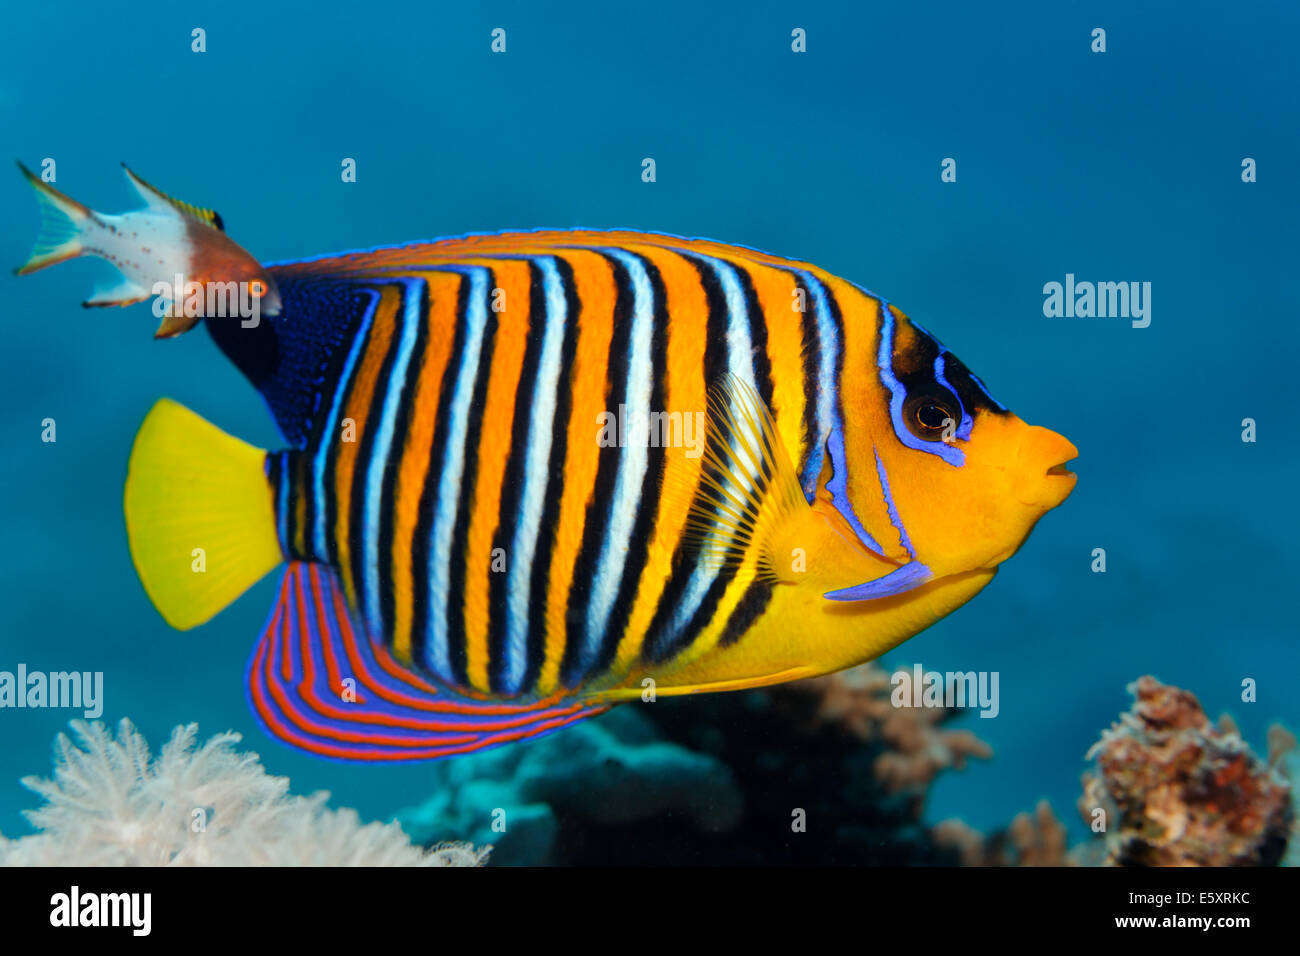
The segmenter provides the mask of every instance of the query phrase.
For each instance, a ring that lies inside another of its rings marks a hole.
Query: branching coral
[[[1105,813],[1108,863],[1126,865],[1273,865],[1282,858],[1293,823],[1290,786],[1276,766],[1294,738],[1279,728],[1269,733],[1273,757],[1267,764],[1254,755],[1229,720],[1213,727],[1194,695],[1145,675],[1128,688],[1136,697],[1134,705],[1088,752],[1097,762],[1097,774],[1085,776],[1080,811],[1091,822],[1099,809]]]
[[[444,844],[426,851],[412,846],[397,824],[361,823],[354,810],[326,808],[327,792],[305,797],[289,795],[287,778],[268,776],[255,754],[234,750],[241,736],[230,731],[197,745],[197,725],[177,727],[157,758],[152,758],[146,741],[128,720],[121,721],[116,738],[100,723],[72,722],[77,744],[61,733],[57,738],[54,779],[25,778],[23,784],[44,798],[45,805],[26,814],[39,833],[9,842],[0,837],[0,863],[11,865],[367,865],[444,866],[481,864],[488,853],[465,844]]]
[[[936,825],[931,832],[939,844],[953,847],[959,851],[962,866],[1054,866],[1071,865],[1072,861],[1067,853],[1067,836],[1065,826],[1055,815],[1047,800],[1041,800],[1032,814],[1025,812],[1018,814],[1006,828],[986,836],[960,820],[946,820]]]
[[[862,741],[882,741],[888,748],[876,757],[875,773],[888,790],[922,794],[941,771],[951,768],[964,769],[967,758],[990,759],[992,748],[969,730],[947,730],[940,725],[952,716],[952,711],[941,708],[896,707],[890,702],[891,681],[888,673],[872,662],[849,670],[788,685],[789,692],[810,694],[818,699],[812,722],[813,726],[836,725]]]

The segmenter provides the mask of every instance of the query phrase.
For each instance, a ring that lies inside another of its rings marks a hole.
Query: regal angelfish
[[[811,265],[719,243],[652,234],[573,231],[484,235],[356,252],[267,267],[282,300],[282,314],[251,329],[229,319],[207,319],[212,337],[264,395],[289,448],[270,453],[243,443],[167,399],[148,413],[131,456],[124,501],[131,551],[146,592],[169,623],[182,630],[204,623],[275,566],[287,563],[275,608],[246,668],[250,702],[269,733],[320,756],[369,760],[454,756],[554,729],[641,695],[648,677],[659,696],[750,688],[833,672],[876,657],[970,600],[1018,548],[1040,517],[1068,497],[1076,479],[1064,466],[1077,452],[1067,439],[1012,415],[954,355],[891,304]],[[600,439],[611,415],[631,424],[616,442]],[[703,423],[702,443],[683,440],[696,413]],[[205,549],[206,573],[192,572],[194,549]]]

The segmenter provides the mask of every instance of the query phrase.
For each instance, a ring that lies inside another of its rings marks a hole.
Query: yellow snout
[[[1020,446],[1019,461],[1014,471],[1013,492],[1020,503],[1044,512],[1058,506],[1070,495],[1078,477],[1065,466],[1079,455],[1077,448],[1060,434],[1039,426],[1030,426]]]

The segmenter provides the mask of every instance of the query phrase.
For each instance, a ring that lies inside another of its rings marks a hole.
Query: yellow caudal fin
[[[36,192],[42,219],[40,231],[33,251],[27,262],[14,271],[19,275],[24,275],[76,257],[83,254],[82,237],[85,227],[94,221],[94,214],[89,208],[65,195],[43,181],[20,162],[18,166]]]
[[[124,496],[125,515],[131,554],[142,584],[156,608],[173,627],[186,630],[206,622],[284,560],[277,537],[273,492],[265,473],[266,452],[229,435],[176,402],[164,398],[154,405],[138,432],[130,458]]]

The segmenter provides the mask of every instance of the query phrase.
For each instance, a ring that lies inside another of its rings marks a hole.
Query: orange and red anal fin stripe
[[[554,697],[530,703],[473,699],[428,681],[402,667],[381,644],[374,642],[352,623],[340,585],[331,569],[299,560],[288,565],[271,618],[251,656],[246,673],[251,706],[267,732],[285,742],[320,756],[355,761],[431,760],[478,751],[551,732],[607,710],[609,705],[594,706],[571,697]]]

